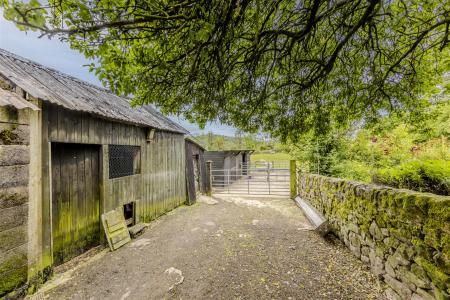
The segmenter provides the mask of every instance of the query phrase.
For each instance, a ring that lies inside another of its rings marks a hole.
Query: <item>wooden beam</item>
[[[329,224],[325,217],[316,210],[308,201],[297,196],[294,200],[296,203],[302,210],[305,215],[314,227],[314,231],[318,233],[322,236],[324,236],[328,233],[330,229]]]

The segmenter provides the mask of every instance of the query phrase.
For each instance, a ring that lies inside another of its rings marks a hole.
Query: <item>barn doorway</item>
[[[199,155],[193,155],[193,161],[194,173],[194,177],[195,191],[196,195],[200,194],[200,172],[199,159]]]
[[[100,146],[79,144],[52,143],[51,151],[52,159],[52,214],[53,254],[54,264],[59,265],[84,252],[100,243]]]

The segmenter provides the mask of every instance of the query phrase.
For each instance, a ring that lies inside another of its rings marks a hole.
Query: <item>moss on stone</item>
[[[417,257],[413,260],[425,270],[428,276],[436,286],[443,290],[447,289],[450,284],[450,276],[449,276],[439,269],[439,268],[429,261],[422,257]]]
[[[0,132],[0,140],[2,144],[6,145],[10,145],[14,143],[19,137],[19,135],[18,134],[14,132],[15,126],[13,126],[12,129],[5,129],[1,131]]]
[[[376,248],[377,255],[381,257],[393,251],[401,252],[405,260],[413,261],[416,256],[422,258],[426,265],[419,268],[425,269],[432,282],[443,291],[444,284],[449,285],[448,278],[450,271],[450,197],[439,196],[430,194],[362,184],[344,180],[315,175],[301,174],[298,181],[303,185],[299,190],[301,196],[310,201],[315,207],[324,212],[327,218],[332,222],[335,232],[346,238],[340,229],[354,223],[359,227],[359,233],[366,241],[370,236],[369,231],[370,225],[374,220],[378,227],[387,229],[386,238],[372,246]]]
[[[20,253],[10,257],[0,265],[0,297],[5,295],[15,289],[26,283],[27,278],[27,259],[26,254]]]

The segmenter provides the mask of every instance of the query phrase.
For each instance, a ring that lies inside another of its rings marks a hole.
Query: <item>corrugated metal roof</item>
[[[5,77],[34,97],[55,104],[60,105],[71,110],[86,112],[98,115],[105,118],[138,125],[148,126],[158,129],[186,134],[188,131],[181,126],[166,117],[149,105],[134,107],[130,107],[130,99],[123,97],[119,97],[107,89],[101,88],[76,78],[47,67],[0,49],[0,73]]]
[[[12,106],[18,109],[21,109],[30,108],[33,110],[40,110],[37,106],[31,103],[19,96],[15,93],[0,88],[0,106]]]

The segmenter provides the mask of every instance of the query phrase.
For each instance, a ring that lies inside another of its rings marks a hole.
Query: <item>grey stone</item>
[[[26,186],[18,186],[20,187],[16,187],[6,188],[0,189],[0,209],[3,209],[16,206],[19,206],[28,202],[28,187]]]
[[[366,246],[362,246],[361,249],[361,254],[365,256],[369,256],[370,250],[370,248]]]
[[[362,254],[360,258],[361,260],[361,261],[367,264],[370,264],[370,258],[367,256],[363,255]]]
[[[374,250],[371,250],[369,254],[370,263],[372,272],[376,275],[379,276],[385,274],[383,259],[377,256]]]
[[[23,186],[28,184],[28,165],[18,165],[14,166],[0,166],[0,188],[6,188],[10,187]]]
[[[396,277],[396,274],[394,268],[389,261],[386,261],[385,266],[386,273],[393,277]]]
[[[425,300],[423,297],[415,293],[414,293],[411,298],[411,300]]]
[[[416,291],[416,293],[422,297],[423,299],[428,300],[433,300],[435,299],[434,296],[427,292],[427,291],[420,288],[419,287]]]
[[[408,286],[397,280],[391,276],[387,274],[384,277],[385,282],[403,299],[410,299],[412,295],[412,291],[408,288]]]
[[[392,255],[391,255],[387,258],[387,262],[389,262],[393,268],[396,268],[398,265],[407,266],[411,263],[410,262],[402,257],[398,252],[396,252]]]
[[[427,283],[428,284],[430,284],[430,280],[427,275],[425,270],[422,267],[415,263],[414,262],[411,266],[411,272],[414,274],[423,281]]]
[[[439,289],[439,288],[434,287],[433,292],[434,290],[434,295],[435,299],[440,300],[448,300],[450,299],[450,295],[444,291]]]
[[[29,150],[27,145],[0,145],[0,166],[19,165],[28,164],[30,159],[29,154]]]
[[[22,225],[24,226],[20,226],[0,232],[0,257],[7,251],[11,249],[15,248],[26,243],[27,241],[27,225]]]
[[[385,291],[385,295],[388,300],[402,300],[400,296],[391,288],[387,288]]]
[[[347,223],[348,230],[353,232],[357,234],[359,234],[360,231],[358,225],[357,225],[353,223],[349,223],[348,225]]]
[[[386,228],[381,228],[381,231],[384,236],[389,236],[389,230]]]
[[[373,221],[370,226],[369,228],[369,232],[370,232],[372,236],[375,240],[379,240],[383,239],[383,235],[381,231],[375,221]]]
[[[427,289],[431,288],[430,284],[427,282],[421,279],[405,267],[400,266],[397,271],[398,277],[398,278],[402,279],[402,281],[411,283],[418,287]]]
[[[349,235],[349,239],[350,245],[349,247],[353,254],[359,258],[361,255],[361,245],[360,241],[359,236],[354,233],[355,232],[350,232]]]
[[[371,248],[375,248],[375,243],[370,237],[366,237],[365,241],[364,239],[364,244],[368,245]]]
[[[396,239],[392,237],[387,237],[383,239],[383,243],[389,247],[393,248],[397,248],[400,242]]]
[[[27,224],[28,210],[28,206],[29,205],[25,204],[20,206],[16,206],[0,210],[0,231],[2,231],[13,228],[18,226],[25,225]]]
[[[29,145],[29,125],[21,125],[4,123],[0,123],[0,145]]]

